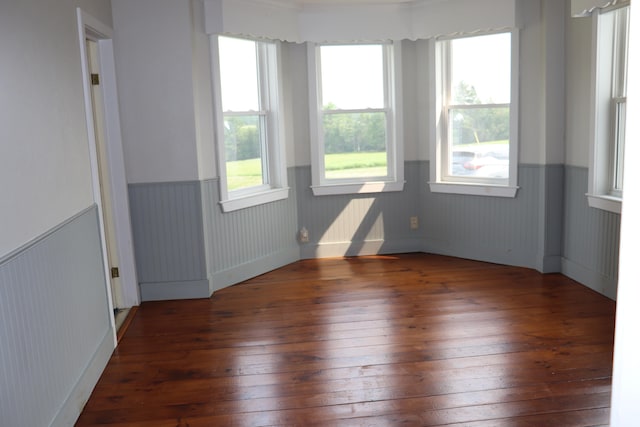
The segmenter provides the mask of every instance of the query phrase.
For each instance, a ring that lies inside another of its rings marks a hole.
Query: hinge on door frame
[[[100,84],[99,74],[95,73],[90,74],[91,84],[95,86]]]
[[[112,267],[111,270],[111,278],[119,278],[119,268],[117,267]]]

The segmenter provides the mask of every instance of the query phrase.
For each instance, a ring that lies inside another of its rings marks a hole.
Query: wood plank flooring
[[[478,427],[525,426],[608,426],[610,400],[615,303],[561,275],[541,275],[535,271],[426,254],[339,259],[304,260],[215,293],[212,299],[142,303],[79,419],[77,426],[101,425],[159,427],[242,426],[470,426]]]

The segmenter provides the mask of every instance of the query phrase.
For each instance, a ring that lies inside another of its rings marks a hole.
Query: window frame
[[[283,90],[280,76],[281,70],[281,46],[279,41],[213,34],[210,38],[212,57],[212,71],[215,135],[220,197],[220,204],[223,212],[229,212],[276,201],[288,198],[289,191],[286,166],[285,146],[284,111],[282,104]],[[219,37],[229,37],[256,42],[258,84],[260,111],[224,112],[222,105],[222,91],[220,65]],[[224,122],[226,116],[241,116],[249,114],[257,115],[263,123],[260,130],[262,134],[261,140],[262,148],[263,184],[256,186],[233,190],[228,189],[225,146],[224,139]]]
[[[392,191],[402,191],[404,186],[403,120],[402,93],[402,61],[400,41],[387,42],[337,43],[307,43],[309,90],[311,159],[312,181],[311,188],[315,196],[324,195],[387,192]],[[347,46],[368,45],[382,45],[384,49],[384,62],[385,106],[381,109],[344,109],[328,110],[330,114],[344,114],[366,112],[386,112],[387,177],[363,177],[343,179],[326,179],[324,167],[325,149],[322,124],[325,113],[322,104],[322,89],[320,47],[330,45]]]
[[[621,213],[623,190],[617,187],[622,171],[624,157],[620,155],[619,138],[620,134],[624,135],[624,118],[621,122],[617,111],[620,105],[626,106],[626,93],[628,38],[629,23],[628,18],[629,4],[618,7],[610,8],[604,10],[596,9],[592,12],[592,48],[591,115],[589,173],[588,191],[587,196],[589,206],[595,208],[619,214]],[[623,29],[619,27],[619,11],[627,8],[627,19]],[[618,44],[622,36],[626,36],[623,45]]]
[[[430,72],[430,141],[430,176],[429,187],[432,192],[439,193],[502,197],[515,198],[518,188],[518,166],[519,80],[519,29],[513,30],[476,33],[468,35],[430,39],[429,46],[431,63]],[[450,98],[448,82],[451,74],[448,49],[451,41],[457,39],[507,33],[511,35],[511,75],[510,102],[505,104],[482,104],[469,106],[465,105],[464,108],[488,108],[509,107],[509,177],[504,179],[498,179],[474,177],[463,177],[451,176],[446,173],[448,162],[449,145],[448,138],[449,128],[448,109],[458,106],[447,102]]]

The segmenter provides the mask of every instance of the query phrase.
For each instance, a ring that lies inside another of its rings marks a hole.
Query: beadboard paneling
[[[620,234],[620,215],[606,211],[589,207],[586,196],[588,185],[588,168],[566,166],[565,171],[564,245],[563,272],[574,279],[611,298],[615,298],[617,290],[618,262]]]
[[[142,300],[173,298],[207,297],[208,289],[202,216],[201,190],[199,181],[184,182],[131,184],[129,190],[133,235],[138,277],[140,283]],[[184,284],[184,290],[172,292]]]
[[[290,168],[288,180],[292,185],[287,199],[235,211],[223,213],[220,206],[219,183],[217,179],[202,181],[202,197],[208,269],[213,291],[297,260],[299,256],[296,232],[297,220],[295,185],[293,181],[293,172]]]
[[[436,193],[431,192],[426,181],[422,182],[420,188],[421,216],[425,218],[425,251],[429,252],[485,261],[541,269],[544,252],[540,246],[544,241],[543,229],[545,208],[542,190],[543,186],[554,187],[543,179],[545,166],[520,165],[519,170],[519,189],[515,198],[490,197]],[[421,175],[423,179],[429,176],[429,162],[423,162]],[[549,174],[549,179],[562,177],[561,174]],[[562,180],[554,184],[562,188]],[[556,206],[555,211],[558,216],[561,211]]]
[[[67,221],[0,262],[0,425],[18,427],[61,425],[72,425],[96,382],[114,347],[113,334],[110,321],[96,207],[94,206]]]
[[[296,168],[296,181],[298,186],[297,201],[299,228],[304,226],[309,232],[310,242],[301,246],[301,258],[310,258],[327,256],[362,255],[377,253],[408,252],[419,250],[421,227],[414,231],[410,227],[410,216],[419,216],[417,194],[419,170],[419,162],[405,162],[405,186],[403,191],[368,194],[359,194],[320,196],[314,196],[310,188],[311,182],[311,171],[309,166]],[[419,222],[425,218],[419,218]]]

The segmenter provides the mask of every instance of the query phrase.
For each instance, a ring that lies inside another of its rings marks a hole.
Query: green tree
[[[259,128],[258,124],[259,118],[256,116],[226,116],[225,121],[224,139],[226,160],[230,161],[251,159],[260,157],[260,149]]]
[[[506,106],[501,108],[452,109],[453,142],[454,145],[476,143],[509,139],[509,110]],[[461,80],[454,89],[453,103],[460,105],[477,105],[481,103],[474,86]]]
[[[354,152],[375,152],[384,151],[386,146],[386,140],[385,117],[383,113],[347,113],[339,114],[325,114],[323,123],[325,151],[328,154]],[[336,107],[329,103],[324,109],[333,109]]]

